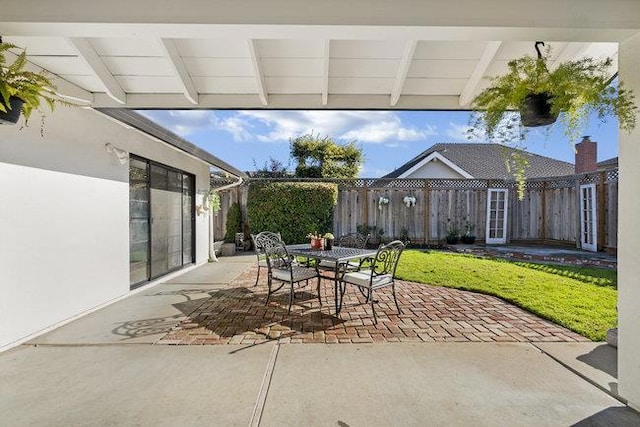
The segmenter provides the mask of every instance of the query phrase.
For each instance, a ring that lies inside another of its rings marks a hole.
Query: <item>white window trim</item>
[[[401,174],[398,178],[406,178],[413,173],[421,168],[428,163],[432,161],[440,161],[452,169],[456,172],[463,176],[463,178],[471,179],[475,178],[473,176],[448,159],[437,152],[434,152],[422,160],[405,172]]]
[[[492,188],[487,189],[487,204],[486,217],[485,240],[486,244],[506,244],[507,236],[508,208],[508,200],[509,194],[508,189]],[[504,212],[503,231],[503,238],[489,238],[490,228],[491,194],[493,192],[504,192],[505,196]]]
[[[580,215],[580,240],[581,248],[588,251],[597,252],[597,237],[598,239],[597,231],[598,223],[597,212],[596,187],[594,183],[588,184],[580,185],[579,203]],[[592,205],[591,204],[592,213],[592,231],[591,236],[593,243],[590,244],[583,241],[584,233],[583,229],[585,220],[584,216],[583,201],[584,203],[583,194],[583,190],[590,187],[591,191]]]

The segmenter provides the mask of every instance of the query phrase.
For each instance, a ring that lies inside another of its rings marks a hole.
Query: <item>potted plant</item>
[[[551,71],[548,66],[549,49],[544,56],[540,51],[538,45],[544,42],[536,42],[537,57],[526,56],[509,61],[507,74],[493,78],[491,85],[474,98],[472,105],[479,113],[475,124],[484,128],[489,138],[500,137],[496,132],[501,130],[500,125],[512,120],[514,110],[519,111],[522,125],[526,127],[547,125],[553,123],[562,111],[561,120],[566,127],[565,134],[572,140],[576,140],[590,113],[595,112],[602,121],[606,121],[607,117],[613,115],[618,118],[620,127],[629,132],[635,128],[637,107],[633,93],[623,88],[622,82],[617,89],[610,85],[610,73],[611,59],[597,60],[589,57],[562,63]]]
[[[316,232],[312,233],[308,233],[306,237],[311,240],[310,241],[310,245],[311,249],[323,250],[325,245],[325,243],[324,239],[320,233]]]
[[[476,239],[476,237],[474,233],[473,232],[475,228],[475,225],[470,223],[468,220],[465,223],[465,231],[461,238],[462,243],[467,244],[474,244]]]
[[[378,209],[381,210],[382,210],[383,206],[385,206],[389,204],[390,202],[389,198],[384,196],[381,196],[378,201]]]
[[[409,208],[415,206],[416,202],[416,197],[412,195],[408,195],[403,198],[403,202],[407,208]]]
[[[0,123],[17,123],[21,113],[25,117],[25,126],[34,110],[40,110],[41,104],[45,103],[53,111],[57,102],[68,106],[72,104],[59,98],[55,92],[56,88],[44,73],[36,73],[25,70],[27,64],[26,55],[26,50],[22,51],[12,63],[7,63],[7,51],[19,48],[11,43],[5,43],[0,40]],[[42,114],[42,123],[44,123],[44,114]]]
[[[460,232],[458,227],[449,219],[447,221],[447,228],[446,243],[450,245],[453,245],[459,243],[460,237]]]
[[[517,144],[524,139],[528,127],[550,125],[559,117],[569,141],[576,141],[592,112],[604,123],[610,115],[618,118],[620,128],[630,133],[636,126],[637,108],[633,93],[625,89],[621,81],[617,88],[610,84],[610,71],[611,59],[598,60],[588,57],[562,63],[553,69],[548,66],[549,48],[543,56],[539,49],[540,42],[535,42],[537,57],[526,56],[509,61],[507,74],[493,78],[491,85],[478,94],[471,103],[475,111],[469,132],[471,137],[484,134],[490,140],[505,144]],[[518,199],[523,199],[527,163],[524,156],[506,160],[516,180]]]
[[[331,232],[328,232],[324,234],[325,244],[325,249],[328,250],[332,250],[332,248],[335,237]]]

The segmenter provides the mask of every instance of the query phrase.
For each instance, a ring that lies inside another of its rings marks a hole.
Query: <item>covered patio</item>
[[[225,424],[256,422],[273,425],[293,423],[292,414],[307,413],[314,424],[365,424],[387,396],[396,393],[379,423],[418,424],[425,420],[477,423],[572,424],[613,421],[617,425],[638,423],[629,410],[545,357],[530,341],[570,341],[577,338],[506,307],[503,317],[481,316],[468,306],[492,307],[496,301],[465,299],[454,293],[417,300],[407,283],[402,302],[420,308],[397,318],[385,309],[382,334],[366,323],[367,313],[353,306],[339,320],[311,305],[297,320],[283,318],[275,305],[258,316],[274,316],[266,325],[250,320],[248,302],[264,290],[250,287],[250,272],[233,282],[194,282],[183,288],[148,289],[165,309],[160,314],[130,293],[128,235],[129,176],[125,166],[105,154],[105,143],[121,142],[121,151],[172,166],[194,177],[193,193],[199,204],[209,189],[209,164],[179,148],[156,145],[158,137],[140,136],[134,126],[110,121],[91,108],[142,109],[465,109],[490,76],[504,70],[507,60],[528,51],[538,39],[556,44],[555,62],[578,57],[616,55],[616,71],[627,88],[640,92],[640,3],[626,0],[534,0],[514,5],[512,0],[350,1],[277,0],[156,2],[152,0],[97,2],[23,0],[3,3],[0,30],[3,39],[28,48],[31,69],[52,71],[61,94],[89,108],[58,111],[48,117],[44,140],[36,126],[23,130],[1,128],[0,172],[12,188],[2,193],[7,219],[2,225],[11,244],[1,251],[0,291],[9,296],[0,310],[2,346],[14,346],[61,323],[131,294],[124,305],[114,304],[81,320],[100,329],[100,333],[74,322],[0,357],[0,413],[14,413],[22,424],[41,424],[48,419],[75,425],[83,421],[211,424],[184,408],[200,409],[216,400]],[[640,129],[620,134],[619,234],[618,247],[619,289],[619,394],[632,408],[640,409],[640,288],[639,237]],[[282,344],[273,340],[366,340],[421,340],[484,340],[473,322],[479,318],[492,341],[507,339],[513,343],[401,343],[391,346],[364,344],[317,347]],[[208,399],[179,399],[184,406],[143,414],[137,409],[140,398],[156,409],[169,401],[153,389],[206,392],[214,383],[230,392],[207,395]],[[207,218],[194,219],[191,264],[207,262]],[[229,357],[227,346],[194,347],[121,346],[122,342],[192,344],[209,339],[235,345],[242,359]],[[341,411],[342,404],[363,391],[352,388],[367,373],[366,397],[357,412]],[[235,314],[245,323],[236,330],[223,329],[211,313]],[[60,415],[57,404],[42,404],[40,413],[31,407],[52,395],[61,396],[68,411]],[[233,405],[234,392],[243,411],[239,416],[224,411]],[[109,321],[105,310],[122,310],[118,324]],[[370,376],[385,361],[383,376]],[[291,362],[274,372],[275,360]],[[263,396],[264,384],[273,384],[273,392]],[[448,309],[440,310],[438,298],[446,300]],[[39,220],[45,211],[54,225]],[[319,359],[326,363],[309,375]],[[361,364],[352,361],[365,353]]]
[[[458,423],[480,425],[514,424],[519,425],[638,425],[640,415],[610,396],[617,394],[617,367],[614,350],[603,343],[594,343],[499,300],[476,294],[402,282],[398,288],[404,315],[394,317],[393,305],[380,311],[379,324],[374,328],[368,313],[354,305],[358,297],[350,294],[345,310],[334,317],[329,294],[321,311],[313,295],[306,302],[303,291],[294,312],[287,316],[285,297],[264,306],[264,283],[255,288],[254,256],[235,256],[199,267],[158,285],[145,287],[132,296],[6,352],[0,360],[0,410],[11,425],[58,424],[92,424],[297,425],[303,412],[305,422],[314,425],[413,425]],[[354,404],[349,403],[355,395],[368,396]],[[322,291],[333,292],[328,282]]]
[[[300,423],[299,412],[310,425],[391,425],[421,425],[425,422],[491,425],[507,423],[520,425],[589,424],[637,425],[640,416],[610,396],[617,393],[615,350],[605,344],[594,343],[496,299],[476,294],[433,287],[414,295],[413,288],[420,285],[402,282],[398,288],[405,315],[393,317],[393,309],[380,311],[378,327],[372,327],[368,312],[354,306],[354,295],[340,316],[333,316],[329,297],[321,311],[300,299],[296,311],[287,316],[285,297],[264,307],[264,284],[255,287],[254,257],[236,256],[196,268],[158,285],[145,287],[132,296],[6,352],[0,360],[0,410],[11,425],[62,424],[101,424],[212,425],[291,425]],[[348,403],[354,395],[368,396],[354,405]]]

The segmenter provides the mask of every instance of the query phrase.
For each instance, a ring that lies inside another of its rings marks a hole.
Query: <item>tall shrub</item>
[[[235,233],[242,232],[242,214],[240,206],[238,203],[233,203],[229,208],[227,215],[226,229],[224,240],[227,243],[235,243]]]
[[[333,230],[333,212],[337,201],[338,189],[336,184],[326,183],[270,182],[252,182],[249,187],[247,206],[249,223],[252,233],[267,231],[280,232],[284,241],[288,244],[307,242],[306,235],[311,232],[317,232],[324,233]]]

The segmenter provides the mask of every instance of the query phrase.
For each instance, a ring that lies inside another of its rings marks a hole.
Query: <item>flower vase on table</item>
[[[333,234],[328,232],[323,236],[325,240],[325,249],[328,250],[332,250],[334,239],[335,238]]]
[[[313,237],[312,239],[311,237],[311,249],[322,250],[324,249],[324,239],[320,237],[316,238],[317,237]]]

